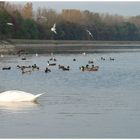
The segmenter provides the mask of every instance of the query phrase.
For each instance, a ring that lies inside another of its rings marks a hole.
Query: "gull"
[[[56,29],[56,25],[55,23],[51,29],[51,31],[55,33],[56,34],[57,34]]]
[[[86,30],[91,37],[93,38],[93,37],[92,33],[88,30]]]
[[[12,26],[13,26],[13,23],[7,23],[7,25]]]

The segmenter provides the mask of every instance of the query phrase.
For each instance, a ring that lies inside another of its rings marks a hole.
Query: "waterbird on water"
[[[10,90],[8,91],[7,91],[0,93],[0,102],[31,102],[36,101],[38,97],[42,95],[42,94],[33,95],[33,94],[22,91],[14,90]]]
[[[82,55],[86,55],[85,51],[84,53],[83,51]]]
[[[56,34],[57,34],[56,29],[56,22],[51,29],[51,31],[55,33]]]

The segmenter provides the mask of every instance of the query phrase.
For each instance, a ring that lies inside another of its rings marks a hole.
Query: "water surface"
[[[3,138],[140,138],[140,64],[140,52],[124,52],[122,53],[94,53],[85,55],[79,54],[54,54],[54,56],[57,60],[57,66],[51,68],[51,73],[45,73],[44,71],[48,61],[51,56],[49,54],[36,56],[34,55],[30,55],[24,56],[28,59],[22,62],[21,57],[10,55],[0,59],[0,92],[13,89],[26,91],[35,94],[46,93],[38,99],[38,103],[0,103],[0,137]],[[20,70],[15,67],[18,65],[32,65],[36,63],[40,67],[40,71],[34,71],[30,74],[22,74]],[[95,65],[99,65],[99,71],[95,72],[82,72],[79,70],[79,66],[86,65],[89,60],[95,60]],[[70,71],[63,71],[58,69],[58,64],[69,65],[70,67]],[[9,71],[3,71],[1,67],[11,66],[13,68]],[[115,61],[110,61],[109,57],[115,58]],[[105,61],[101,61],[101,57],[107,58]],[[73,58],[77,59],[74,63]]]

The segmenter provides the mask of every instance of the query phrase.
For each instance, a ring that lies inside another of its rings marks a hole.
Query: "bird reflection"
[[[16,111],[21,111],[22,112],[23,111],[32,110],[38,106],[39,105],[38,102],[0,102],[0,110]]]

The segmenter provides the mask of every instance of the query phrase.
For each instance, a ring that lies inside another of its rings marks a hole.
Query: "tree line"
[[[64,40],[115,40],[113,41],[121,40],[125,41],[130,40],[135,41],[140,39],[140,16],[125,17],[118,15],[102,14],[96,13],[86,10],[82,11],[75,9],[65,9],[58,13],[54,9],[39,8],[35,11],[33,11],[32,3],[27,3],[24,5],[17,5],[6,2],[0,2],[0,39],[14,38],[15,39],[31,39]],[[56,30],[57,34],[51,31],[54,24],[56,24]]]

